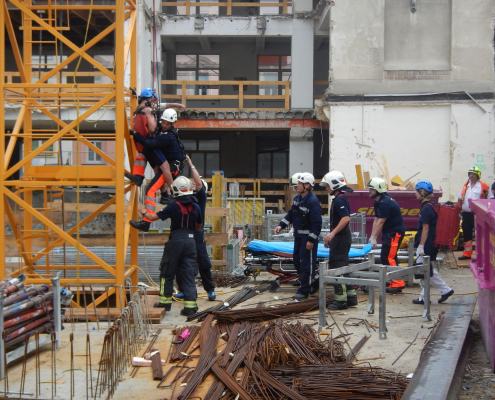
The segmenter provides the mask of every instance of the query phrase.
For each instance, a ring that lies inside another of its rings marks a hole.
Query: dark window
[[[181,140],[184,145],[186,152],[190,157],[199,174],[204,177],[211,177],[213,171],[220,169],[220,140],[189,139],[185,139]],[[190,176],[190,171],[186,162],[184,172],[185,176]]]

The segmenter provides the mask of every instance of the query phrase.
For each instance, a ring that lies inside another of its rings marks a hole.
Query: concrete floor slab
[[[411,303],[419,295],[419,287],[406,288],[403,294],[387,296],[387,316],[388,340],[379,340],[378,332],[368,331],[365,325],[353,326],[344,326],[344,322],[349,318],[367,319],[371,324],[378,325],[378,314],[368,315],[366,311],[367,296],[360,293],[358,307],[327,315],[327,321],[331,324],[334,318],[337,324],[325,330],[330,334],[336,336],[343,332],[353,333],[349,337],[349,346],[353,347],[364,335],[372,335],[359,353],[357,362],[369,363],[390,370],[407,374],[415,372],[424,343],[436,321],[436,316],[442,311],[449,309],[449,304],[457,304],[466,294],[478,292],[476,282],[467,268],[454,269],[442,268],[440,273],[447,283],[454,288],[456,293],[447,303],[437,304],[439,294],[432,288],[432,321],[430,322],[421,317],[422,307]],[[62,334],[62,347],[57,353],[57,399],[70,399],[70,348],[69,335],[73,330],[75,337],[74,345],[75,363],[75,392],[74,399],[86,399],[86,380],[85,351],[87,328],[86,323],[68,324]],[[171,397],[172,393],[170,389],[157,389],[157,381],[152,381],[151,368],[143,367],[138,370],[135,378],[130,377],[131,367],[118,384],[115,399],[136,399],[157,400]],[[177,325],[189,325],[180,314],[181,304],[174,303],[171,311],[166,314],[160,325],[153,325],[154,329],[163,327],[154,347],[161,351],[162,358],[166,357],[170,348],[171,332]],[[95,323],[88,324],[91,341],[91,352],[93,373],[91,381],[96,385],[98,364],[107,324],[102,322],[98,331]],[[285,298],[295,293],[295,288],[288,286],[280,288],[276,293],[265,292],[236,307],[241,313],[244,305],[275,299],[273,297]],[[41,381],[51,381],[51,353],[48,346],[41,354],[42,367],[41,374]],[[9,387],[11,391],[19,391],[22,364],[9,365]],[[34,357],[29,357],[27,370],[25,392],[35,393]],[[223,301],[232,295],[235,289],[225,289],[221,288],[217,290],[218,300]],[[43,383],[40,398],[51,399],[51,383]],[[213,303],[208,300],[200,287],[197,291],[205,296],[198,301],[200,310],[210,307]],[[303,322],[310,324],[317,322],[317,312],[307,313]],[[393,363],[417,335],[417,340],[393,365]],[[268,275],[262,275],[261,279],[271,279],[275,277]],[[209,385],[208,381],[201,385],[205,390]],[[143,343],[140,353],[147,347],[147,343]],[[0,382],[0,390],[3,390],[3,382]]]

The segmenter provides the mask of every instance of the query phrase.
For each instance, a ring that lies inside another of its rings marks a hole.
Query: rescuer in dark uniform
[[[315,182],[314,177],[311,173],[295,173],[291,178],[290,186],[294,187],[298,194],[294,199],[291,208],[279,225],[275,228],[274,233],[279,234],[281,230],[292,223],[294,230],[294,248],[293,255],[294,265],[300,276],[299,279],[301,284],[293,298],[298,300],[307,298],[311,291],[311,287],[315,277],[317,256],[318,240],[322,225],[321,210],[321,206],[320,202],[312,192]]]
[[[200,207],[196,203],[196,199],[193,195],[193,186],[191,180],[181,175],[172,183],[172,190],[177,202],[170,204],[156,214],[150,214],[145,210],[141,210],[143,218],[147,218],[151,221],[171,219],[171,231],[169,239],[165,246],[160,267],[160,285],[159,302],[155,303],[153,307],[164,308],[168,311],[171,310],[174,279],[179,275],[184,296],[184,307],[181,311],[181,315],[189,316],[197,312],[197,293],[195,281],[195,277],[198,271],[196,244],[194,237],[194,231],[202,227],[201,223],[202,219]]]
[[[200,274],[204,289],[206,290],[209,301],[214,301],[216,298],[215,288],[211,274],[212,266],[207,251],[203,227],[205,215],[208,185],[206,181],[202,180],[196,168],[193,164],[189,156],[185,156],[193,177],[193,189],[201,210],[202,220],[202,227],[195,230],[194,235],[197,252],[197,260]],[[182,299],[184,298],[181,283],[177,281],[179,289],[179,293],[174,295],[175,298]]]
[[[326,235],[324,239],[324,243],[325,247],[330,249],[329,256],[329,268],[334,269],[343,267],[349,265],[349,253],[352,243],[352,236],[349,224],[350,222],[350,203],[344,193],[354,191],[346,185],[344,175],[338,171],[331,171],[324,176],[320,184],[325,187],[328,194],[333,197],[330,212],[330,224],[331,232]],[[346,309],[351,306],[358,306],[357,297],[354,286],[342,284],[334,284],[334,303],[328,306],[328,309],[333,310]]]
[[[166,166],[169,178],[164,176],[161,169],[157,171],[154,177],[148,185],[146,191],[144,204],[148,214],[154,214],[156,206],[156,193],[166,182],[170,187],[172,184],[172,177],[177,177],[182,171],[183,161],[185,157],[183,149],[179,140],[177,131],[173,125],[177,119],[177,115],[175,111],[171,109],[166,109],[160,120],[161,126],[154,138],[144,138],[140,135],[136,134],[133,135],[135,141],[144,145],[146,149],[156,150],[156,154],[159,158],[161,164]],[[142,221],[132,223],[132,227],[147,232],[151,223],[150,219],[144,217]]]

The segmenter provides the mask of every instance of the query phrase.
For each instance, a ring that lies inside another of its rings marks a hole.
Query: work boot
[[[173,294],[172,297],[173,300],[179,299],[177,300],[183,300],[184,298],[184,293],[182,292],[178,292],[177,294]]]
[[[198,308],[183,308],[180,313],[181,315],[186,316],[190,316],[194,314],[198,311]]]
[[[348,296],[347,299],[347,306],[350,307],[354,307],[358,305],[358,301],[357,296]]]
[[[136,229],[146,232],[148,232],[151,223],[147,221],[142,220],[138,221],[130,220],[130,225]]]
[[[400,288],[393,287],[391,288],[386,288],[386,293],[392,294],[401,293],[402,291],[402,289]]]
[[[162,193],[160,198],[159,203],[163,205],[167,205],[174,201],[175,200],[174,196],[166,194],[167,193]]]
[[[413,299],[412,302],[413,304],[417,304],[424,305],[424,300],[422,299]]]
[[[125,173],[125,177],[132,181],[133,183],[139,187],[141,186],[144,180],[144,176],[140,175],[135,175],[127,173]]]
[[[447,293],[442,295],[441,297],[438,301],[438,303],[442,303],[448,299],[448,298],[454,294],[454,290],[451,290]]]
[[[316,294],[318,292],[319,288],[318,286],[312,286],[310,289],[310,290],[309,294],[312,295]]]
[[[303,300],[308,298],[308,295],[297,293],[293,296],[292,295],[292,299],[297,300]]]
[[[470,257],[466,257],[468,256],[460,255],[462,256],[458,257],[458,260],[469,260],[472,258]]]
[[[327,309],[330,310],[341,310],[349,308],[347,302],[339,301],[334,301],[334,303],[328,306]]]
[[[301,281],[300,283],[299,279],[297,279],[292,282],[292,286],[297,287],[301,285]]]
[[[216,294],[214,290],[212,291],[211,291],[207,293],[208,297],[208,300],[211,301],[215,301],[216,299]]]
[[[167,311],[170,311],[171,309],[171,304],[166,304],[158,302],[155,302],[153,307],[156,308],[163,308]]]

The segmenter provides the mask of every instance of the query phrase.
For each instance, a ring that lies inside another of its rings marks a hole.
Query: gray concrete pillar
[[[291,128],[290,133],[289,162],[289,176],[291,176],[297,172],[308,172],[313,173],[313,128]]]
[[[292,55],[291,98],[291,109],[313,109],[313,82],[314,44],[314,33],[312,24],[314,20],[298,19],[293,19],[292,26],[291,57]]]

